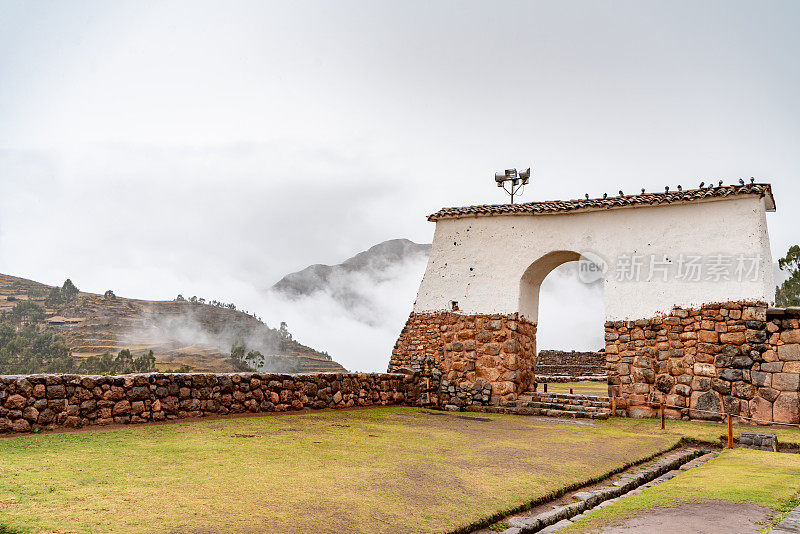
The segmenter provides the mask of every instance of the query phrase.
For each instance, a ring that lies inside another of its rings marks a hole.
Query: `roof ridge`
[[[444,208],[428,217],[429,222],[445,218],[456,218],[468,216],[481,216],[569,212],[584,210],[609,209],[642,205],[683,203],[715,198],[744,195],[757,195],[768,198],[767,211],[775,211],[775,203],[770,183],[752,183],[741,185],[716,186],[687,190],[643,193],[602,198],[538,201],[516,204],[490,204]]]

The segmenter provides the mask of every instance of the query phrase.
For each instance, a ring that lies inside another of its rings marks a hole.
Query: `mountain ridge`
[[[8,312],[17,302],[31,300],[45,309],[44,327],[63,336],[74,356],[80,360],[107,352],[114,353],[128,348],[135,356],[153,350],[158,370],[170,370],[187,365],[196,372],[228,372],[236,370],[228,360],[233,343],[244,343],[248,350],[258,350],[266,356],[265,371],[286,372],[342,372],[346,369],[323,353],[299,343],[284,329],[272,329],[255,317],[238,310],[196,302],[180,301],[152,301],[80,292],[69,302],[57,305],[47,304],[46,294],[54,287],[23,278],[0,274],[0,311]]]

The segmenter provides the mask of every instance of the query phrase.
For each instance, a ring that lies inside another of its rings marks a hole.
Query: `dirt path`
[[[629,519],[621,524],[607,527],[598,532],[605,534],[652,533],[667,534],[746,534],[759,532],[768,524],[773,511],[769,509],[751,504],[744,504],[725,501],[706,501],[697,503],[687,503],[677,507],[659,508]]]

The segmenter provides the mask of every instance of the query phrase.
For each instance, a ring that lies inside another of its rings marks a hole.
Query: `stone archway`
[[[610,268],[603,273],[607,361],[610,387],[632,406],[658,398],[677,402],[676,396],[684,399],[685,408],[680,415],[690,417],[696,398],[707,394],[715,377],[732,384],[713,396],[738,413],[751,413],[756,402],[745,397],[759,384],[747,382],[740,368],[727,373],[727,359],[714,356],[748,349],[774,357],[761,329],[767,305],[775,296],[765,212],[776,210],[770,184],[747,184],[576,200],[445,208],[429,217],[436,225],[430,258],[412,312],[392,352],[388,370],[416,372],[418,383],[434,404],[488,404],[519,395],[534,370],[539,289],[546,275],[560,264],[579,259],[581,252],[591,252],[608,264],[635,266],[651,262],[650,276]],[[710,260],[748,256],[752,260],[756,274],[749,279],[680,277],[683,258],[704,252],[715,255]],[[752,359],[730,357],[736,365],[753,364]],[[790,405],[797,392],[780,393]],[[723,324],[715,330],[706,315]],[[671,347],[678,335],[682,348]],[[647,333],[636,325],[652,325]]]

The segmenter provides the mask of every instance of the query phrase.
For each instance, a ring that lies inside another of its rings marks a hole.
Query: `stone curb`
[[[502,534],[531,534],[592,509],[604,502],[621,496],[661,477],[665,480],[672,477],[666,477],[668,472],[682,468],[690,463],[694,463],[693,467],[701,462],[696,461],[701,457],[710,456],[714,454],[704,450],[693,450],[683,452],[668,461],[658,462],[637,473],[627,476],[623,473],[622,480],[616,482],[612,485],[589,492],[580,492],[573,495],[578,501],[537,515],[533,517],[517,516],[509,518],[507,522],[511,528],[506,529]]]

